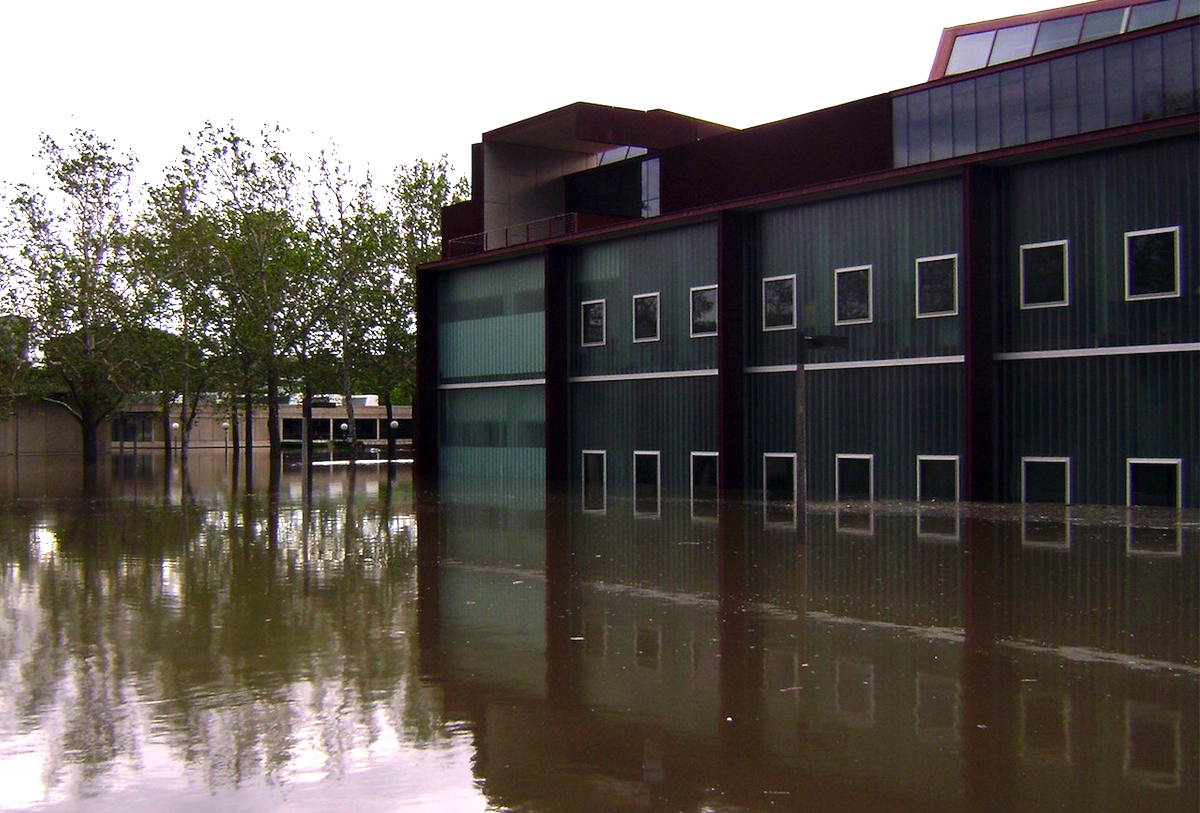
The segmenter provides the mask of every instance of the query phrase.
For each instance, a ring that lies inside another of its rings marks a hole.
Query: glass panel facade
[[[514,379],[538,376],[544,371],[544,302],[542,261],[537,257],[445,272],[438,281],[439,361],[439,380],[444,383],[478,379]]]
[[[1026,57],[1032,53],[1038,30],[1038,23],[1033,23],[1024,25],[1005,28],[997,31],[994,43],[988,64],[994,65]]]
[[[1200,110],[1195,64],[1200,53],[1200,33],[1194,28],[1152,34],[1130,42],[1117,42],[1089,52],[1073,54],[911,93],[893,98],[893,138],[895,166],[909,166],[953,156],[969,155],[1003,146],[1013,146]],[[1085,18],[1085,41],[1088,23],[1106,11]],[[1125,10],[1117,9],[1118,26]]]

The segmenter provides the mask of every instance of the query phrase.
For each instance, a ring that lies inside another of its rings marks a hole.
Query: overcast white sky
[[[765,2],[758,0],[706,4],[652,1],[600,4],[542,0],[406,2],[235,0],[110,0],[5,0],[0,31],[0,110],[0,182],[42,181],[41,165],[34,158],[42,131],[64,144],[73,128],[87,128],[139,158],[137,182],[155,182],[204,122],[231,123],[249,135],[276,122],[292,132],[288,144],[299,159],[331,141],[354,167],[369,165],[377,177],[388,177],[396,165],[447,153],[461,174],[469,170],[469,148],[483,132],[578,100],[641,109],[663,108],[737,127],[751,126],[925,81],[942,28],[1062,5],[1051,0],[919,0],[915,2]]]

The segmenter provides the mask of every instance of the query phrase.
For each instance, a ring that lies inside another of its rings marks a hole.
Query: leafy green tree
[[[88,130],[75,130],[66,149],[43,133],[40,154],[51,182],[51,197],[27,185],[19,185],[9,203],[4,260],[4,283],[16,314],[27,319],[30,353],[44,368],[47,386],[80,422],[84,461],[93,462],[99,458],[99,428],[139,386],[144,361],[131,337],[147,320],[148,307],[137,269],[127,261],[127,233],[132,203],[130,189],[135,159],[114,149]]]

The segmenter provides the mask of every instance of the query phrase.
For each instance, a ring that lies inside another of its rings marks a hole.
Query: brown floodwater
[[[415,491],[407,468],[286,465],[275,474],[263,457],[248,478],[219,452],[193,453],[185,475],[156,456],[120,457],[86,478],[70,458],[0,459],[0,809],[8,811],[583,811],[1195,811],[1200,773],[1200,516],[1197,512],[1044,506],[815,504],[799,521],[791,505],[606,497],[602,510],[583,510],[576,499],[519,481],[446,481],[437,492]]]

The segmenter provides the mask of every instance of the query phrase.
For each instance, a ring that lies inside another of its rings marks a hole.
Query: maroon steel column
[[[416,375],[413,411],[414,424],[413,433],[414,471],[419,482],[426,486],[436,486],[438,474],[438,405],[439,401],[438,380],[438,355],[437,282],[436,271],[421,268],[417,273],[415,290],[417,331]]]
[[[544,331],[545,353],[545,462],[547,483],[566,483],[569,478],[569,389],[568,380],[570,356],[570,320],[577,311],[569,303],[569,249],[564,246],[548,246],[544,256]]]
[[[718,486],[723,491],[745,491],[745,334],[744,315],[748,269],[746,258],[752,223],[749,215],[732,212],[724,212],[719,215],[717,224],[718,382]]]
[[[995,274],[995,255],[994,236],[996,183],[993,171],[979,166],[969,166],[964,170],[963,189],[962,339],[965,362],[963,366],[963,480],[962,499],[968,501],[990,501],[995,499],[995,469],[993,457],[995,448],[993,355],[994,349],[994,312],[992,303]]]

